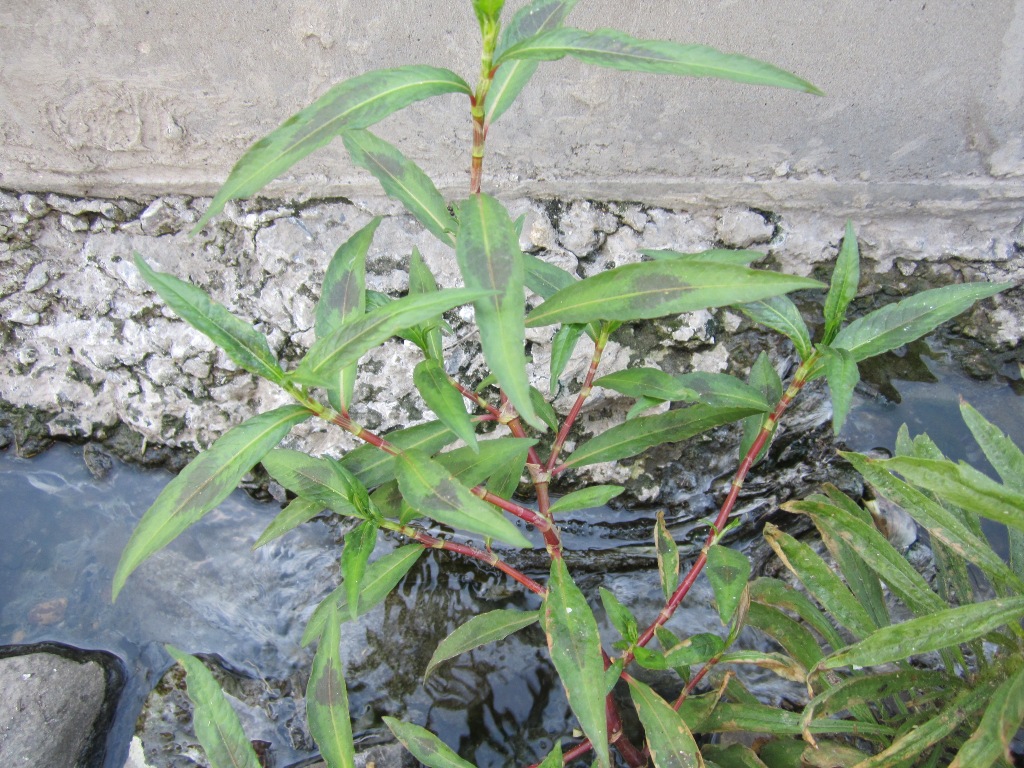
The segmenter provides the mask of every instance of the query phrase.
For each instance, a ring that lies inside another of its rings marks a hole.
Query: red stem
[[[555,474],[566,469],[565,464],[555,468],[558,458],[571,429],[575,423],[586,400],[591,393],[593,381],[609,336],[605,325],[595,342],[595,347],[588,370],[581,389],[569,413],[563,423],[553,444],[551,453],[545,465],[545,471],[550,474]]]

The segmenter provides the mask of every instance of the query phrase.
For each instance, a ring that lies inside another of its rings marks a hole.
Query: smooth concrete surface
[[[580,0],[568,23],[586,29],[612,25],[635,35],[701,43],[762,58],[794,71],[824,89],[826,97],[731,83],[616,72],[566,60],[543,64],[520,102],[491,128],[484,184],[508,195],[633,199],[663,205],[741,201],[754,205],[855,210],[868,207],[935,206],[937,210],[1017,206],[1024,192],[1024,0],[961,2],[930,0],[844,0],[837,2],[734,0],[710,4],[699,0]],[[258,0],[245,4],[227,0],[81,0],[75,3],[25,0],[0,4],[0,188],[100,196],[213,193],[246,147],[335,83],[370,69],[412,63],[447,66],[475,82],[478,36],[469,0],[385,0],[378,4],[333,0]],[[470,127],[466,99],[449,95],[431,100],[384,121],[378,130],[429,171],[447,194],[458,197],[468,182]],[[296,167],[268,193],[303,197],[352,196],[375,193],[375,181],[351,165],[337,142]],[[509,0],[507,14],[524,4]]]

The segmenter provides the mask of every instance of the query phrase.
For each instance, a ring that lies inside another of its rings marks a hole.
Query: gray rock
[[[198,215],[188,207],[188,201],[184,198],[160,198],[151,203],[142,213],[139,219],[143,233],[149,236],[157,236],[176,233],[187,228],[198,219]]]
[[[50,208],[43,199],[33,194],[26,194],[19,197],[24,211],[34,218],[41,218],[49,212]]]
[[[106,735],[123,679],[118,660],[108,654],[80,652],[60,646],[0,647],[0,689],[5,693],[0,699],[0,766],[45,766],[49,768],[98,768],[103,765],[106,752]]]
[[[755,244],[766,243],[770,241],[774,232],[774,226],[758,213],[745,209],[728,209],[721,214],[716,226],[716,234],[720,242],[727,247],[740,248],[747,248]]]

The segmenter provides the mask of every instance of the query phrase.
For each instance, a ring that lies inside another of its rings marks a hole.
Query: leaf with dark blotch
[[[281,511],[267,527],[251,548],[256,549],[281,536],[313,518],[324,510],[325,506],[312,500],[301,498],[295,498]]]
[[[641,40],[615,30],[601,29],[590,32],[569,28],[562,28],[531,37],[506,50],[496,62],[498,66],[509,60],[551,61],[570,55],[588,64],[629,71],[725,79],[740,82],[781,87],[819,94],[819,90],[806,81],[772,65],[740,55],[723,53],[707,46],[682,44],[671,41]]]
[[[166,650],[186,670],[186,683],[188,695],[193,704],[193,727],[210,763],[212,768],[260,768],[260,764],[235,712],[225,698],[214,676],[200,660],[169,645],[165,645]]]
[[[495,53],[496,58],[508,47],[537,34],[560,27],[577,0],[536,0],[516,12],[504,30]],[[507,62],[497,69],[485,101],[485,121],[488,125],[497,120],[512,103],[532,76],[538,65],[535,61],[516,60]]]
[[[466,531],[497,539],[516,547],[529,547],[530,543],[513,523],[496,508],[483,501],[457,480],[438,462],[421,453],[406,452],[396,458],[396,476],[405,501],[416,511],[441,523]]]
[[[596,274],[560,290],[529,314],[526,325],[532,327],[568,322],[585,323],[597,320],[613,320],[624,321],[654,318],[726,305],[751,302],[796,290],[824,287],[822,283],[806,278],[724,264],[674,260],[634,263]]]
[[[664,596],[667,602],[678,586],[680,573],[680,562],[678,546],[675,541],[665,522],[663,510],[659,510],[656,514],[656,524],[654,530],[654,537],[659,575]]]
[[[442,742],[439,738],[427,730],[417,725],[402,722],[392,717],[386,716],[382,718],[397,740],[401,742],[417,760],[430,768],[476,768],[472,764],[461,758],[449,747]]]
[[[436,95],[459,92],[471,95],[472,89],[462,78],[447,69],[425,66],[404,66],[373,71],[335,85],[313,103],[288,119],[272,132],[252,145],[234,166],[226,182],[217,193],[208,209],[193,229],[194,235],[215,215],[221,211],[228,200],[247,197],[253,195],[299,160],[348,130],[368,127],[410,104]]]
[[[277,449],[268,453],[262,460],[265,470],[280,484],[300,497],[309,499],[341,515],[360,517],[366,517],[367,491],[353,474],[338,461],[327,457],[312,457],[303,452],[286,449]]]
[[[425,548],[421,545],[416,543],[403,546],[369,564],[364,574],[359,599],[358,615],[363,615],[378,605],[402,579],[415,563]],[[347,605],[346,584],[341,584],[322,601],[314,611],[307,624],[301,642],[304,647],[321,635],[327,619],[327,615],[334,605],[340,617]]]
[[[123,551],[113,579],[113,600],[117,597],[127,578],[146,558],[166,545],[223,501],[238,485],[244,475],[284,438],[291,428],[311,416],[310,411],[296,405],[282,407],[252,418],[224,434],[206,451],[200,454],[166,486],[140,520]]]
[[[578,447],[565,462],[566,466],[576,467],[633,456],[652,446],[680,441],[718,426],[738,420],[760,410],[747,407],[720,407],[698,404],[665,413],[639,417],[612,428]]]
[[[362,355],[400,332],[439,315],[452,308],[481,298],[491,292],[463,289],[446,289],[433,294],[409,295],[347,321],[328,335],[316,341],[290,376],[296,383],[330,388],[335,382],[338,371],[359,360]]]
[[[893,304],[887,305],[853,321],[841,329],[830,346],[849,350],[855,361],[860,361],[900,347],[925,335],[943,323],[968,309],[976,302],[1012,287],[1013,283],[966,283],[923,291]]]
[[[466,288],[479,290],[483,293],[474,301],[475,315],[485,359],[491,372],[496,375],[500,387],[523,419],[542,432],[546,427],[533,409],[526,370],[524,313],[525,309],[525,268],[514,226],[504,206],[494,198],[478,193],[462,204],[456,257]]]
[[[859,249],[852,223],[848,220],[843,241],[832,276],[824,307],[825,327],[821,344],[829,345],[835,337],[845,319],[847,307],[855,296],[858,288],[860,279],[859,260]]]
[[[655,768],[702,768],[703,761],[693,736],[684,720],[676,710],[649,687],[643,683],[630,677],[627,681],[629,685],[631,696],[644,729],[645,737]]]
[[[367,488],[375,488],[395,478],[394,456],[370,444],[365,444],[346,454],[339,462],[348,470]],[[416,451],[432,455],[458,438],[446,425],[439,421],[432,421],[420,425],[390,432],[384,436],[389,443],[401,450]]]
[[[997,599],[948,609],[878,629],[862,640],[832,654],[819,663],[818,669],[825,670],[851,665],[858,666],[876,666],[917,656],[980,638],[1006,624],[1018,621],[1024,614],[1024,597]]]
[[[1020,669],[999,685],[989,701],[977,729],[960,749],[949,768],[986,768],[1002,757],[1009,763],[1013,762],[1011,744],[1024,719],[1024,669]]]
[[[552,504],[549,511],[552,515],[583,509],[591,509],[603,506],[626,490],[622,486],[612,485],[594,485],[565,495]]]
[[[622,370],[599,378],[594,382],[594,386],[601,386],[635,398],[648,398],[663,401],[674,401],[691,402],[697,400],[699,396],[697,391],[680,383],[677,378],[656,368],[645,368],[641,367]]]
[[[355,620],[358,614],[358,597],[369,560],[377,541],[378,523],[372,520],[367,520],[345,534],[343,550],[340,563],[342,576],[346,589],[350,619]]]
[[[858,367],[853,355],[848,350],[838,347],[822,347],[824,371],[828,382],[833,408],[833,426],[834,434],[838,436],[844,424],[851,407],[855,388],[860,379]]]
[[[792,341],[801,360],[807,360],[814,351],[807,326],[795,304],[787,296],[781,295],[739,305],[738,308],[755,321],[784,335]]]
[[[707,573],[713,589],[719,614],[723,625],[728,625],[739,604],[741,594],[749,579],[751,568],[749,559],[741,552],[719,545],[713,545],[707,551]]]
[[[604,687],[604,665],[597,623],[582,593],[572,580],[562,557],[552,560],[548,590],[543,609],[543,624],[552,661],[566,691],[569,704],[585,733],[594,747],[598,765],[602,768],[609,768],[609,756]]]
[[[466,486],[473,487],[483,483],[509,465],[524,465],[529,448],[535,445],[537,441],[533,439],[506,437],[479,441],[478,450],[465,447],[439,454],[435,458],[453,477]]]
[[[449,634],[438,646],[427,665],[424,678],[428,677],[439,664],[468,651],[502,639],[536,622],[540,615],[539,611],[504,610],[500,609],[475,616]]]
[[[779,376],[767,355],[762,351],[751,368],[747,383],[761,393],[767,403],[771,405],[777,404],[781,399],[783,392],[783,385]],[[743,420],[743,434],[738,455],[741,460],[746,457],[761,431],[769,422],[769,413],[763,413],[748,417]],[[772,440],[771,435],[766,441],[754,459],[755,464],[762,459],[770,447]]]
[[[354,162],[368,171],[377,178],[387,195],[397,200],[430,232],[447,245],[454,246],[454,241],[451,232],[456,226],[443,197],[426,173],[391,144],[366,130],[353,130],[343,133],[343,142]]]
[[[354,747],[346,686],[340,654],[340,618],[335,605],[330,604],[311,670],[306,690],[306,706],[309,729],[320,750],[322,758],[329,768],[354,768]]]
[[[280,383],[285,375],[269,347],[266,337],[254,329],[253,325],[229,312],[224,306],[214,301],[202,290],[169,274],[158,272],[149,267],[140,254],[135,253],[135,264],[146,281],[177,315],[206,336],[226,352],[231,359],[244,369],[270,381]]]
[[[416,388],[429,408],[461,439],[473,449],[478,449],[474,425],[466,410],[463,397],[452,384],[440,361],[428,359],[417,364],[413,372],[413,380]]]

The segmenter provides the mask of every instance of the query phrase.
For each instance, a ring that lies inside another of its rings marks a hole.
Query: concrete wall
[[[1020,207],[1024,186],[1024,1],[861,0],[841,3],[748,0],[708,3],[691,0],[583,0],[569,19],[578,27],[616,26],[636,35],[703,43],[765,59],[799,73],[826,91],[824,98],[746,85],[613,72],[566,61],[544,64],[522,99],[491,131],[487,169],[489,186],[511,195],[632,199],[664,205],[741,201],[755,206],[828,208],[840,216],[864,207],[923,206],[943,210]],[[370,12],[370,4],[345,0],[281,0],[241,3],[230,0],[81,0],[73,4],[24,0],[0,4],[0,187],[20,191],[54,191],[83,196],[211,195],[245,147],[336,82],[373,68],[420,62],[450,67],[473,82],[478,38],[469,0],[387,0]],[[466,187],[470,129],[465,99],[444,96],[386,120],[380,131],[425,167],[452,196]],[[334,147],[299,166],[272,193],[307,196],[368,194],[375,186]],[[509,0],[509,12],[523,3]]]

